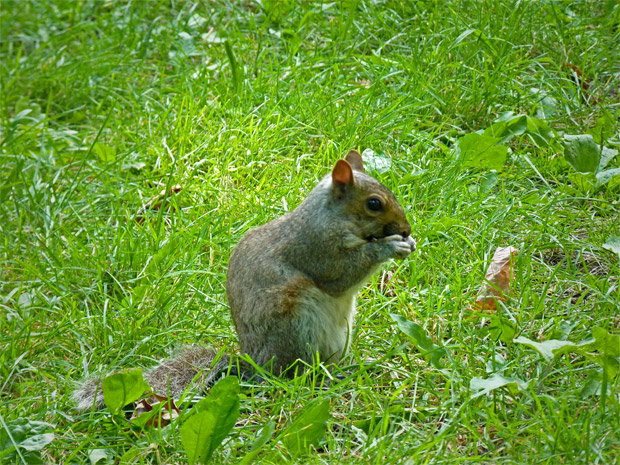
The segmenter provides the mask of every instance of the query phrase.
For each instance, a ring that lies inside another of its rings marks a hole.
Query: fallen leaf
[[[150,426],[160,428],[168,425],[173,420],[179,417],[181,413],[180,409],[176,405],[173,399],[162,396],[154,393],[149,394],[159,402],[150,404],[146,398],[136,402],[136,407],[131,417],[130,421],[141,426]],[[137,419],[143,415],[147,415],[145,418]]]
[[[510,246],[497,248],[485,276],[485,280],[480,289],[476,301],[472,307],[476,310],[496,310],[498,301],[505,302],[506,296],[510,294],[510,286],[511,282],[514,277],[514,271],[512,267],[513,256],[518,254],[519,250]]]
[[[153,407],[144,399],[141,400],[136,402],[136,406],[134,411],[130,419],[132,421],[139,417],[141,415],[145,413],[149,412],[153,410]]]

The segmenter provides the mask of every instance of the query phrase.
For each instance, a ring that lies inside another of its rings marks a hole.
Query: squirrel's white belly
[[[356,301],[356,292],[350,292],[338,297],[334,297],[316,288],[309,288],[300,297],[298,312],[301,322],[300,326],[309,332],[313,353],[318,352],[322,363],[337,363],[346,352],[351,340]]]

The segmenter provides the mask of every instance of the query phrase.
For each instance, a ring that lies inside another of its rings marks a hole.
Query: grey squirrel
[[[410,226],[401,207],[392,192],[375,179],[365,173],[361,155],[352,149],[344,159],[338,160],[330,174],[326,175],[296,209],[268,223],[247,232],[235,248],[230,259],[226,283],[226,291],[242,354],[247,354],[256,365],[264,367],[275,374],[293,377],[297,359],[310,364],[317,358],[327,364],[337,363],[346,352],[351,337],[357,292],[383,262],[391,258],[404,260],[415,248]],[[229,367],[230,360],[227,356],[217,360],[215,350],[197,346],[185,349],[174,358],[146,373],[145,378],[156,393],[177,397],[193,383],[209,385]],[[104,406],[100,377],[85,382],[73,393],[78,409]]]

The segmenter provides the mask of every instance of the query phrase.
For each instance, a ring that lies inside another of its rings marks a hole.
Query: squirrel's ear
[[[342,191],[344,191],[346,187],[352,185],[354,181],[353,174],[352,166],[346,160],[342,159],[338,160],[332,171],[332,179],[334,187],[338,187]]]
[[[356,150],[350,150],[344,159],[352,166],[353,170],[357,171],[364,172],[364,169],[362,157]]]

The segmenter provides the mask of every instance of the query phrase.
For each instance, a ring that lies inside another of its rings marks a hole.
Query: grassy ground
[[[617,341],[610,335],[608,347],[547,357],[514,338],[587,342],[597,332],[619,334],[619,256],[602,246],[610,236],[620,236],[618,176],[598,188],[567,165],[558,143],[543,143],[525,134],[510,140],[507,162],[496,171],[464,168],[453,147],[461,136],[486,128],[504,111],[537,116],[555,130],[555,138],[591,131],[608,150],[619,149],[620,10],[614,1],[349,2],[241,1],[1,1],[1,41],[0,172],[0,379],[2,444],[8,448],[18,418],[50,423],[39,430],[56,434],[41,452],[44,463],[115,463],[128,450],[140,451],[132,463],[183,463],[187,460],[176,426],[149,433],[132,428],[105,411],[80,414],[71,409],[70,393],[74,382],[93,373],[122,367],[151,366],[185,343],[198,343],[235,351],[236,341],[223,287],[229,253],[244,232],[295,207],[336,160],[350,148],[372,149],[377,175],[405,205],[419,248],[406,262],[392,263],[363,290],[347,379],[317,391],[310,382],[276,380],[242,390],[240,420],[214,455],[214,463],[238,463],[267,422],[275,422],[274,439],[296,412],[315,399],[331,401],[326,434],[312,455],[291,457],[282,443],[272,439],[261,457],[264,462],[392,464],[443,463],[618,463],[620,420]],[[496,246],[519,247],[513,297],[494,314],[468,311]],[[442,369],[428,362],[390,317],[393,312],[421,325],[436,344],[446,348]],[[8,464],[31,459],[27,449],[4,457]],[[151,199],[171,187],[174,192],[168,199]],[[607,167],[619,167],[618,156]]]

